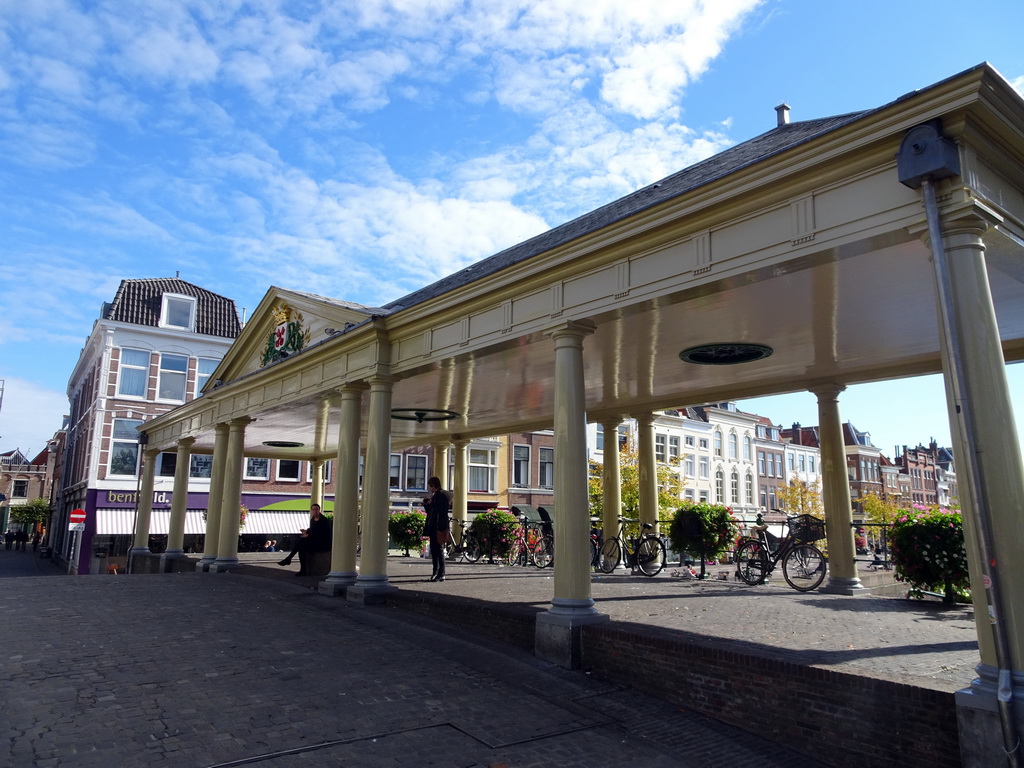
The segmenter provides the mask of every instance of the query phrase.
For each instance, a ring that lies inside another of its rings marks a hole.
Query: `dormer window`
[[[195,327],[196,298],[177,294],[164,293],[162,299],[162,308],[160,326],[163,327],[194,331]]]

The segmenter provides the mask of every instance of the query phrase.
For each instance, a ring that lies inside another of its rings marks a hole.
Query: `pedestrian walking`
[[[16,533],[16,549],[19,551],[25,552],[28,539],[28,534],[23,528]]]
[[[13,545],[15,541],[15,536],[14,532],[9,529],[4,534],[5,550],[11,550]]]
[[[450,504],[450,496],[442,489],[440,479],[432,476],[428,481],[428,488],[430,495],[423,500],[426,513],[426,519],[424,529],[424,535],[428,537],[433,569],[433,574],[430,581],[445,581],[445,547],[448,541],[450,522],[449,514]]]

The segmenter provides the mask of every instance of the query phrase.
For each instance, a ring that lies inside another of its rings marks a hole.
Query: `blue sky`
[[[378,305],[775,126],[775,105],[787,101],[795,121],[875,107],[987,60],[1024,91],[1024,4],[1017,0],[979,0],[966,9],[955,2],[780,0],[647,1],[361,0],[351,2],[192,0],[32,0],[0,0],[0,377],[6,384],[0,420],[0,449],[41,450],[67,409],[65,385],[102,302],[110,300],[122,278],[180,277],[232,298],[251,312],[270,284]],[[843,415],[890,453],[893,445],[950,439],[940,378],[850,388],[842,401]],[[812,396],[795,395],[743,404],[782,424],[818,422]],[[1019,432],[1024,409],[1024,366],[1010,366]]]

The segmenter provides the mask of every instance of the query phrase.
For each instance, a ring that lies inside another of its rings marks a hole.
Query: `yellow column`
[[[145,449],[143,455],[143,462],[142,475],[138,500],[134,543],[131,554],[149,554],[150,551],[148,545],[149,538],[155,478],[156,461],[159,451],[152,449]]]
[[[163,562],[184,555],[183,546],[184,527],[187,508],[187,501],[190,467],[191,448],[195,441],[195,438],[184,438],[177,442],[176,461],[168,533],[167,547],[161,559]]]
[[[359,496],[358,472],[361,418],[361,396],[366,387],[362,385],[349,385],[340,390],[341,407],[337,459],[335,469],[335,494],[333,528],[331,571],[327,578],[318,588],[322,594],[342,595],[357,580],[356,549],[358,540]]]
[[[637,455],[638,467],[638,488],[639,516],[641,524],[646,523],[652,524],[657,531],[658,514],[657,470],[655,455],[654,416],[650,412],[632,416],[637,421],[638,437]]]
[[[244,468],[245,427],[252,420],[248,417],[240,417],[229,422],[222,501],[220,514],[221,520],[217,558],[214,564],[214,570],[220,572],[229,570],[238,566],[238,556],[239,516],[241,501],[241,487]]]
[[[369,408],[367,430],[366,464],[363,491],[361,551],[361,565],[356,584],[347,590],[347,597],[358,602],[377,602],[375,595],[395,588],[388,583],[387,566],[388,521],[390,502],[389,479],[389,460],[391,425],[392,377],[385,375],[379,375],[369,380]]]
[[[829,385],[812,390],[818,401],[821,461],[823,481],[822,498],[825,509],[829,576],[828,581],[821,591],[844,594],[851,594],[863,588],[857,575],[855,560],[855,548],[851,501],[841,420],[838,405],[838,396],[846,387],[841,385]]]
[[[555,462],[554,493],[559,509],[555,526],[554,595],[550,608],[536,617],[535,652],[540,658],[567,668],[578,668],[582,661],[582,625],[608,620],[608,616],[597,611],[591,596],[591,574],[589,550],[589,516],[586,443],[586,409],[584,379],[583,338],[593,331],[592,326],[575,323],[568,323],[552,333],[555,363],[554,401]]]
[[[468,447],[469,441],[457,438],[454,442],[454,473],[452,490],[453,494],[453,517],[457,528],[468,519]]]
[[[1024,549],[1024,467],[1005,372],[1005,362],[985,263],[984,222],[970,220],[947,226],[943,238],[947,259],[951,302],[945,307],[954,333],[958,336],[958,348],[953,350],[951,340],[943,333],[943,365],[957,468],[981,662],[969,693],[988,699],[997,696],[999,668],[1009,669],[1012,676],[1003,687],[1011,689],[1018,708],[1024,696],[1024,592],[1021,582],[1024,575],[1020,554]],[[997,621],[1003,637],[1002,663],[995,633]],[[986,576],[981,554],[986,541],[990,578]],[[1024,718],[1017,716],[1017,733],[1024,732]],[[979,706],[958,695],[958,705]]]
[[[221,519],[220,511],[222,507],[229,426],[225,423],[215,424],[215,439],[209,492],[207,502],[207,514],[203,557],[197,565],[197,570],[208,571],[217,558]]]
[[[619,525],[618,519],[621,514],[621,477],[619,451],[618,430],[620,419],[603,421],[601,425],[604,439],[602,476],[603,480],[603,513],[602,518],[603,536],[606,540],[612,538],[617,534]]]
[[[324,469],[325,461],[321,458],[316,458],[311,461],[311,484],[310,503],[320,505],[323,510],[324,481]]]

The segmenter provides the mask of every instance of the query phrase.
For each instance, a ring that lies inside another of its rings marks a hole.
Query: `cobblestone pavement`
[[[0,764],[15,766],[279,766],[605,766],[639,762],[647,766],[782,766],[814,763],[749,734],[582,673],[560,670],[510,647],[461,639],[450,627],[398,611],[367,608],[318,594],[300,581],[268,580],[236,574],[196,574],[66,577],[50,565],[51,575],[0,579],[0,749]],[[13,576],[9,561],[0,561],[0,575]]]
[[[618,766],[639,761],[648,766],[814,766],[814,762],[747,733],[580,672],[561,670],[507,645],[460,636],[459,629],[396,609],[364,607],[317,594],[312,583],[269,561],[254,561],[243,573],[65,577],[49,562],[31,554],[0,551],[0,578],[0,594],[0,764],[15,766],[310,766]],[[785,587],[615,576],[595,578],[593,592],[599,608],[616,620],[654,624],[741,641],[766,653],[953,690],[968,684],[978,657],[970,611],[882,598],[799,594]],[[550,571],[452,564],[446,583],[426,583],[430,563],[414,558],[389,558],[390,578],[399,589],[441,592],[546,607],[553,585]]]

